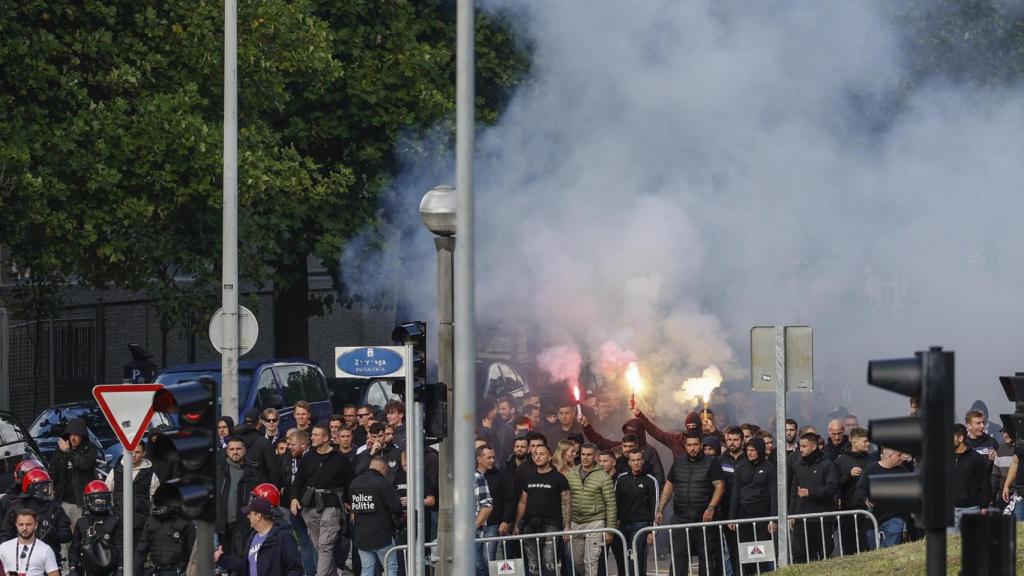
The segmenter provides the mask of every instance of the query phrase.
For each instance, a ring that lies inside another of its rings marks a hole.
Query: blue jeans
[[[384,559],[386,552],[395,546],[393,541],[385,546],[377,549],[369,550],[359,549],[358,551],[361,563],[361,576],[374,576],[376,564],[379,562],[384,565]],[[398,572],[398,559],[397,554],[391,554],[388,558],[387,564],[385,572],[386,576],[397,576]]]
[[[498,542],[482,543],[477,545],[476,572],[477,576],[488,576],[489,572],[488,567],[488,562],[494,559]],[[481,537],[496,537],[498,534],[498,525],[487,525],[482,531]]]
[[[288,508],[281,507],[283,513],[289,520],[296,537],[298,547],[301,555],[305,576],[312,576],[316,574],[317,564],[318,557],[307,528],[303,519],[299,516],[293,516]]]
[[[881,548],[886,548],[894,546],[901,542],[902,534],[906,527],[904,519],[899,517],[895,517],[887,520],[879,525],[879,530],[881,534],[879,543]],[[873,548],[875,536],[873,527],[867,529],[868,544]]]

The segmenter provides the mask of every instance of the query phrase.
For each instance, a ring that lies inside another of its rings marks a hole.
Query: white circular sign
[[[258,338],[258,325],[255,315],[248,309],[243,306],[239,306],[238,322],[239,350],[239,356],[243,355],[252,350]],[[216,311],[210,321],[209,330],[210,341],[215,349],[223,353],[224,349],[223,342],[223,334],[224,324],[228,319],[222,308]]]

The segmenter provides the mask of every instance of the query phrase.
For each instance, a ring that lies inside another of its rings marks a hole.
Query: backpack
[[[87,573],[107,571],[117,566],[120,560],[116,549],[114,531],[120,523],[119,519],[115,516],[103,522],[96,522],[91,525],[82,537],[81,551],[80,556],[82,566]]]

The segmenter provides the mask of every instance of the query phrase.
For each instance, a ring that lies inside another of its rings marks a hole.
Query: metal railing
[[[584,571],[579,573],[597,576],[599,559],[594,559],[592,554],[585,553],[588,547],[600,545],[600,556],[604,558],[605,566],[609,566],[608,550],[617,548],[625,562],[628,557],[627,538],[616,528],[595,528],[588,529],[476,538],[475,542],[479,545],[493,544],[501,546],[501,555],[492,557],[488,554],[488,561],[495,560],[517,559],[521,558],[525,561],[527,574],[560,574],[563,564],[568,561],[571,574],[576,574],[576,557],[579,551],[572,546],[578,538],[583,537]],[[398,545],[388,550],[383,558],[385,570],[391,555],[401,553],[408,563],[408,545]],[[551,563],[545,567],[545,548],[550,545]],[[528,540],[535,541],[536,549],[523,542]],[[612,543],[608,543],[602,535],[612,535]],[[509,544],[515,542],[521,543],[510,551]],[[436,542],[426,543],[427,548],[437,547]],[[536,552],[532,562],[534,570],[531,570],[531,561],[528,556]],[[596,545],[591,544],[591,540],[599,540]],[[521,556],[512,556],[518,551]]]
[[[774,552],[769,556],[763,548],[759,553],[764,559],[752,558],[757,555],[747,554],[748,558],[744,563],[742,553],[735,561],[742,574],[757,574],[778,568],[778,549],[777,527],[773,529],[770,525],[779,523],[777,516],[645,527],[636,532],[631,543],[633,574],[641,574],[641,564],[646,561],[646,555],[635,554],[641,549],[640,540],[649,534],[668,531],[669,535],[669,549],[671,574],[690,574],[693,559],[697,558],[699,576],[710,576],[712,570],[725,576],[730,556],[739,552],[739,545],[771,541]],[[861,522],[868,522],[873,531],[873,538],[865,543],[877,549],[880,543],[880,535],[877,521],[868,511],[853,510],[789,515],[790,530],[787,554],[799,563],[825,559],[832,551],[827,544],[834,543],[839,556],[848,555],[843,540],[844,528],[840,519],[846,517],[850,519],[854,541],[853,553],[870,549],[861,545]],[[656,540],[653,546],[654,573],[661,573]],[[808,523],[813,531],[816,527],[820,535],[821,548],[817,548],[818,538],[809,536]],[[685,554],[676,555],[676,547],[686,546]],[[685,566],[677,566],[677,559],[685,558]],[[735,535],[736,547],[731,546],[731,535]],[[684,538],[675,538],[680,530]],[[794,543],[797,547],[798,555],[794,555]],[[696,553],[690,553],[693,546],[697,548]],[[740,528],[750,525],[749,531]],[[754,565],[749,570],[743,565]],[[837,535],[833,541],[833,530]],[[858,516],[866,519],[858,521]],[[759,523],[763,528],[758,531]]]

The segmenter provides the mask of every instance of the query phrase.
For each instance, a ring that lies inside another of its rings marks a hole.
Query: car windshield
[[[115,436],[98,406],[75,406],[57,407],[46,410],[37,417],[30,430],[30,435],[34,438],[56,438],[63,434],[67,422],[73,418],[79,417],[83,419],[91,432],[102,442],[112,441]]]
[[[220,370],[209,370],[205,371],[190,371],[163,373],[156,378],[156,383],[167,385],[198,380],[200,377],[208,377],[214,379],[217,385],[216,395],[220,399],[220,394],[221,374]],[[248,400],[252,377],[252,370],[239,370],[239,391],[238,389],[240,403],[244,403]]]

